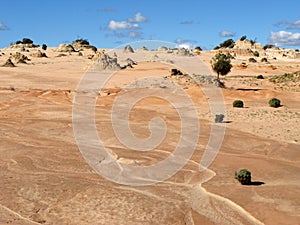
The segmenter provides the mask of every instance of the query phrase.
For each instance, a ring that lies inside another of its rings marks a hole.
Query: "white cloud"
[[[127,30],[134,29],[139,27],[139,25],[135,23],[131,23],[124,21],[117,21],[111,20],[108,25],[107,28],[110,30]]]
[[[222,37],[234,37],[235,35],[236,34],[230,31],[224,30],[222,31],[218,34]]]
[[[286,29],[291,30],[300,30],[300,20],[296,20],[294,21],[281,21],[276,24],[276,26],[286,26]]]
[[[142,32],[130,31],[128,35],[130,38],[140,38],[142,36]]]
[[[146,17],[142,16],[143,15],[139,12],[137,13],[136,13],[134,18],[130,18],[129,17],[128,22],[147,22],[148,19]]]
[[[295,33],[284,31],[280,31],[276,32],[271,32],[270,36],[269,37],[268,41],[270,44],[274,44],[276,46],[300,46],[300,33]]]
[[[176,45],[176,48],[182,49],[180,48],[189,49],[193,49],[194,48],[193,44],[189,43],[181,43],[183,44]]]
[[[9,29],[4,23],[0,21],[0,30],[9,30]]]

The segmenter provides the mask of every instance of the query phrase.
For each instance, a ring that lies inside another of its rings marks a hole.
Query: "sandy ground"
[[[300,134],[299,130],[300,108],[299,89],[279,89],[267,79],[258,80],[253,77],[262,73],[266,78],[275,74],[298,71],[299,60],[279,61],[273,63],[276,69],[261,64],[251,65],[246,70],[235,66],[232,71],[224,80],[228,88],[223,90],[224,100],[227,108],[226,121],[226,133],[219,153],[210,167],[203,172],[199,172],[199,163],[209,139],[209,135],[213,122],[206,97],[198,86],[185,81],[180,84],[194,102],[198,113],[201,130],[195,152],[184,168],[168,180],[151,186],[137,187],[116,184],[100,176],[86,163],[77,146],[73,132],[72,117],[72,105],[78,83],[83,75],[90,60],[75,53],[62,57],[56,57],[59,53],[50,48],[47,52],[48,58],[31,58],[30,64],[19,64],[13,68],[0,67],[1,84],[0,89],[0,175],[1,179],[0,212],[0,224],[173,224],[278,224],[293,225],[299,223],[300,199],[300,183],[299,150]],[[151,165],[167,157],[177,145],[180,131],[180,119],[174,107],[162,99],[150,97],[137,103],[130,115],[131,130],[138,138],[146,138],[149,134],[148,121],[156,115],[163,118],[168,127],[165,140],[151,152],[139,153],[129,150],[116,139],[112,126],[111,111],[115,100],[126,84],[147,76],[162,77],[168,76],[173,65],[168,65],[156,62],[143,62],[132,68],[120,71],[108,82],[104,90],[98,98],[95,119],[98,133],[106,147],[112,151],[118,160],[129,164],[142,165]],[[252,173],[252,180],[258,185],[242,186],[234,178],[234,172],[247,167]],[[281,98],[283,106],[276,109],[268,107],[268,100],[273,97]],[[246,107],[242,109],[232,108],[232,102],[236,99],[242,99]],[[208,52],[198,56],[208,66],[212,54]],[[4,63],[7,56],[0,56],[0,64]],[[133,96],[139,94],[139,90],[131,89]],[[186,57],[187,64],[191,57]],[[134,58],[134,53],[128,56]]]

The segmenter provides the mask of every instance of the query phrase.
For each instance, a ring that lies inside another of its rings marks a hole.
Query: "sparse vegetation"
[[[171,69],[171,75],[183,75],[183,74],[180,70],[173,68],[175,69]]]
[[[256,63],[257,61],[257,60],[253,58],[249,58],[248,60],[249,62]]]
[[[277,83],[294,82],[300,82],[300,71],[298,71],[294,73],[286,73],[282,75],[276,75],[269,79],[270,82]]]
[[[27,38],[23,38],[22,43],[25,44],[33,44],[33,41],[31,39]]]
[[[261,62],[268,62],[267,57],[266,59],[265,57],[261,59]]]
[[[77,44],[84,45],[90,45],[90,44],[87,39],[76,39],[75,42],[74,40],[72,44],[79,43]]]
[[[264,79],[264,76],[263,75],[259,75],[255,78],[260,79]]]
[[[239,108],[243,108],[244,106],[244,104],[242,100],[235,100],[233,103],[233,107]]]
[[[235,172],[235,179],[236,179],[243,185],[250,185],[251,183],[251,172],[246,169],[243,169],[238,172]]]
[[[242,41],[246,40],[247,36],[245,35],[241,37],[240,40],[241,41]]]
[[[47,50],[47,46],[48,45],[44,44],[43,43],[42,48],[45,52]]]
[[[215,50],[221,48],[233,48],[235,43],[233,39],[228,39],[226,40],[218,46],[217,46],[214,48]]]
[[[227,55],[222,53],[217,53],[212,59],[211,64],[212,68],[217,74],[217,80],[219,80],[219,76],[220,74],[225,76],[226,75],[231,71],[232,66],[231,62],[231,58],[232,56],[228,54]]]
[[[272,107],[277,108],[281,106],[281,104],[280,100],[276,98],[272,98],[271,100],[270,98],[269,105]]]
[[[263,49],[265,50],[269,48],[275,48],[275,46],[271,44],[268,44],[264,46]]]
[[[258,51],[254,51],[253,54],[255,57],[259,57],[259,52]]]

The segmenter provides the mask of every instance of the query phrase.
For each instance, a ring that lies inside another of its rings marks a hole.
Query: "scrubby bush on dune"
[[[235,179],[236,179],[243,185],[250,185],[251,183],[251,172],[246,169],[243,169],[238,172],[235,172]]]
[[[255,78],[260,79],[264,79],[263,75],[259,75]]]
[[[246,40],[247,36],[245,35],[241,37],[240,40],[241,41],[242,41]]]
[[[183,75],[183,74],[180,70],[173,68],[175,69],[171,69],[171,75]]]
[[[268,44],[264,46],[263,49],[265,50],[269,48],[275,48],[275,46],[271,44]]]
[[[31,39],[27,38],[23,38],[22,43],[25,44],[33,44],[33,41]]]
[[[267,57],[266,59],[265,57],[261,59],[261,62],[268,62]]]
[[[258,62],[255,60],[257,59],[252,58],[249,58],[248,61],[254,63]]]
[[[270,98],[269,105],[272,107],[277,108],[281,106],[281,104],[280,100],[276,98],[272,98],[271,100]]]
[[[258,51],[254,51],[253,54],[255,57],[259,57],[259,52]]]
[[[244,104],[242,100],[235,100],[233,103],[233,107],[239,108],[243,108],[244,106]]]
[[[48,45],[44,44],[42,45],[42,49],[46,51],[47,50],[47,46]]]

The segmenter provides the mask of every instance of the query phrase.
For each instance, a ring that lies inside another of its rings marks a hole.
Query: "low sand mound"
[[[121,67],[117,60],[117,58],[113,58],[107,55],[108,54],[103,54],[101,57],[96,60],[94,66],[101,71],[102,70],[112,70],[121,69]]]
[[[39,50],[38,51],[32,54],[31,55],[31,56],[39,58],[46,57],[47,59],[47,57],[46,53],[42,52]]]
[[[177,54],[180,56],[191,56],[192,55],[188,49],[182,48],[178,50]]]
[[[75,52],[75,50],[73,46],[69,44],[60,44],[57,50],[59,52]]]
[[[26,55],[19,53],[21,52],[17,52],[13,54],[10,56],[10,59],[16,63],[21,63],[26,64],[27,62],[25,61],[30,61],[30,60]]]
[[[15,67],[14,63],[10,60],[12,59],[8,59],[2,66],[3,67]]]

